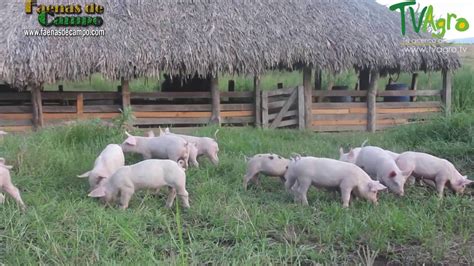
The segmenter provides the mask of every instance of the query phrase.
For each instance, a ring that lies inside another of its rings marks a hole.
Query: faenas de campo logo
[[[402,35],[405,35],[406,31],[405,19],[406,13],[406,9],[408,6],[409,13],[414,31],[419,34],[420,30],[432,33],[432,36],[436,38],[443,38],[447,31],[452,30],[456,30],[460,32],[463,32],[469,29],[469,23],[466,18],[459,17],[453,13],[447,13],[445,17],[441,16],[436,20],[433,5],[426,6],[420,11],[416,11],[413,7],[418,2],[414,1],[401,2],[390,6],[389,9],[393,11],[399,10],[401,18],[401,27]]]
[[[51,5],[38,4],[36,0],[27,0],[25,4],[25,12],[29,15],[36,13],[38,14],[38,23],[45,27],[88,27],[90,26],[99,27],[103,25],[104,21],[101,15],[104,13],[105,9],[102,5],[91,3],[85,5],[75,4],[59,5],[61,4]],[[87,15],[83,15],[84,12]]]

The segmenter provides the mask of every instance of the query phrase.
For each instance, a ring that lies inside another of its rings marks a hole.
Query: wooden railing
[[[371,109],[365,100],[367,96],[367,91],[321,91],[313,90],[312,119],[312,129],[316,131],[366,131],[368,128],[368,117],[373,116],[375,123],[375,129],[378,130],[415,121],[424,120],[437,113],[441,112],[443,105],[441,99],[443,90],[425,90],[385,91],[378,91],[375,96],[377,100],[375,105]],[[384,102],[384,97],[389,96],[410,96],[410,102]],[[331,102],[336,97],[350,97],[350,101],[346,102]]]
[[[152,92],[150,93],[130,93],[131,108],[136,119],[135,126],[200,126],[208,124],[212,111],[211,96],[210,92]],[[74,120],[98,118],[104,120],[109,121],[120,115],[120,111],[124,106],[121,92],[41,92],[44,125],[52,125]],[[0,93],[0,128],[11,131],[20,131],[29,130],[34,126],[32,110],[31,93],[27,92],[11,93]],[[225,125],[243,125],[254,124],[255,118],[254,96],[252,92],[224,92],[220,94],[221,102],[221,123]]]

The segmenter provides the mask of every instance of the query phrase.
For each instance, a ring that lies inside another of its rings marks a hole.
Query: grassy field
[[[113,263],[142,265],[154,263],[175,264],[308,264],[316,262],[328,264],[376,262],[474,264],[474,202],[472,188],[462,197],[449,194],[439,202],[434,191],[425,187],[407,187],[405,197],[398,198],[388,193],[381,193],[378,207],[358,199],[353,201],[349,209],[341,209],[340,195],[311,188],[308,196],[310,207],[296,205],[277,179],[262,177],[262,187],[251,186],[247,192],[242,189],[242,179],[245,172],[244,155],[268,152],[289,156],[292,152],[334,158],[338,157],[338,147],[355,147],[368,138],[371,145],[378,145],[395,151],[414,150],[429,152],[450,159],[465,175],[474,176],[474,134],[472,114],[457,114],[448,119],[440,118],[428,124],[405,126],[383,133],[318,134],[293,130],[259,130],[251,128],[222,128],[218,136],[221,162],[216,168],[204,159],[200,169],[190,169],[187,173],[187,189],[190,194],[190,210],[164,208],[166,194],[156,196],[146,192],[139,192],[132,199],[127,211],[104,207],[95,200],[87,198],[88,182],[75,176],[90,169],[96,156],[107,143],[122,143],[124,132],[91,122],[70,127],[49,128],[34,134],[7,136],[0,146],[0,154],[14,165],[13,181],[21,190],[24,200],[29,207],[25,213],[21,213],[13,201],[8,198],[4,206],[0,206],[0,262],[10,265],[43,264],[106,264]],[[216,128],[201,128],[196,134],[210,137]],[[137,162],[139,157],[127,156],[127,163]]]

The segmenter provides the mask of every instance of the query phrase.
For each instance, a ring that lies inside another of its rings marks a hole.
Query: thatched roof
[[[335,72],[351,68],[370,68],[382,71],[427,71],[458,68],[459,62],[457,55],[433,52],[404,52],[401,42],[399,15],[376,3],[372,0],[340,0],[336,1],[318,0],[170,0],[161,1],[117,0],[98,0],[94,2],[105,5],[104,24],[101,28],[107,32],[105,37],[32,37],[24,35],[24,29],[40,29],[36,15],[27,15],[24,11],[24,1],[6,1],[0,10],[0,32],[4,33],[0,41],[0,78],[12,84],[24,85],[28,82],[54,82],[58,79],[75,80],[84,78],[94,72],[99,72],[112,79],[137,76],[157,76],[160,72],[190,74],[214,74],[221,72],[248,74],[257,74],[273,68],[287,68],[292,69],[307,65]],[[91,3],[85,0],[39,0],[39,4],[78,3]],[[409,36],[419,38],[408,28]]]

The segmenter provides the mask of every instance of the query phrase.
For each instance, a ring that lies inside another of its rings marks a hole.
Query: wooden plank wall
[[[194,93],[182,92],[160,92],[156,93],[131,93],[130,98],[132,103],[131,107],[136,118],[135,125],[142,127],[167,126],[179,126],[183,127],[207,125],[211,116],[211,97],[209,92],[198,92]],[[42,92],[44,120],[46,126],[56,125],[76,120],[97,118],[107,121],[111,121],[120,115],[122,95],[117,92],[100,93],[96,92]],[[22,93],[0,93],[0,129],[8,131],[28,131],[32,129],[32,117],[31,96],[30,92]],[[236,126],[255,124],[254,92],[223,92],[220,97],[224,99],[221,103],[221,110],[222,124]]]
[[[315,131],[325,132],[330,131],[366,131],[368,111],[366,102],[360,102],[360,98],[366,95],[367,91],[313,91],[312,116],[313,114],[312,129]],[[417,90],[415,91],[382,91],[377,93],[376,111],[376,130],[382,130],[389,127],[406,124],[417,121],[424,120],[442,111],[442,104],[440,100],[441,90]],[[383,96],[416,96],[417,102],[383,102]],[[336,96],[352,96],[352,102],[327,102],[327,99]]]

